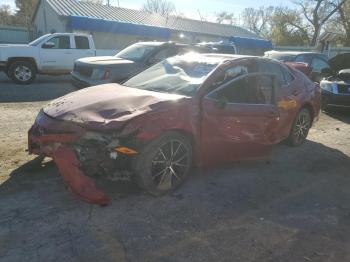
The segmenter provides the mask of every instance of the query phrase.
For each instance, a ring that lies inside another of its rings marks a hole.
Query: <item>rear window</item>
[[[76,49],[89,49],[89,41],[87,37],[83,36],[75,36]]]

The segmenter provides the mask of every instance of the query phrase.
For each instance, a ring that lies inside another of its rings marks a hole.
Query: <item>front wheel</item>
[[[36,69],[34,65],[30,62],[26,61],[17,61],[12,63],[9,67],[8,71],[8,75],[15,83],[25,85],[29,84],[33,82],[36,76]]]
[[[137,158],[136,163],[135,172],[136,180],[139,186],[151,194],[157,196],[163,195],[177,188],[187,177],[190,171],[192,163],[192,147],[189,139],[185,136],[177,132],[167,132],[160,137],[152,141],[147,145],[145,147]]]
[[[302,108],[297,115],[292,128],[288,141],[291,146],[298,146],[302,145],[305,141],[307,137],[309,130],[311,127],[312,120],[311,115],[309,110],[305,108]]]

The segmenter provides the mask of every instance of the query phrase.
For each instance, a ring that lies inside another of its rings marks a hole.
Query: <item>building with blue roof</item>
[[[121,49],[133,43],[140,41],[151,41],[155,40],[164,41],[175,41],[191,43],[221,41],[231,41],[235,39],[245,45],[250,44],[267,45],[272,45],[270,41],[263,40],[255,34],[241,27],[230,25],[190,19],[177,16],[164,16],[139,10],[129,9],[72,0],[40,0],[32,18],[36,33],[40,35],[52,32],[75,32],[91,34],[94,38],[97,49]]]

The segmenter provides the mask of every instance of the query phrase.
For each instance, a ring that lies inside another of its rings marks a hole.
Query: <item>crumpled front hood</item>
[[[127,121],[137,116],[151,111],[153,112],[163,108],[168,103],[176,103],[185,96],[173,94],[168,94],[126,87],[116,84],[106,84],[88,88],[71,93],[53,101],[43,108],[44,112],[48,115],[56,119],[75,122],[91,128],[119,128]]]
[[[130,60],[126,60],[115,56],[99,56],[95,57],[90,57],[82,58],[77,60],[77,63],[89,64],[94,65],[112,65],[129,64],[133,64],[134,62]]]
[[[337,72],[344,69],[350,69],[350,53],[342,53],[344,54],[339,54],[329,60],[329,64],[331,67],[333,71]]]

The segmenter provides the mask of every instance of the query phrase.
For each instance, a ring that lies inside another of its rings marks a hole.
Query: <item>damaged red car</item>
[[[192,53],[165,60],[138,74],[123,84],[109,84],[92,87],[69,94],[53,101],[41,110],[29,132],[29,153],[52,157],[70,189],[82,199],[92,203],[107,204],[110,199],[96,187],[92,178],[96,174],[117,179],[134,178],[143,189],[154,195],[162,195],[178,187],[190,173],[191,167],[209,167],[242,159],[263,157],[270,152],[273,145],[285,140],[294,146],[299,146],[305,141],[312,123],[318,118],[321,97],[320,88],[311,81],[301,72],[276,61],[265,58],[233,55],[207,54],[197,54]]]

